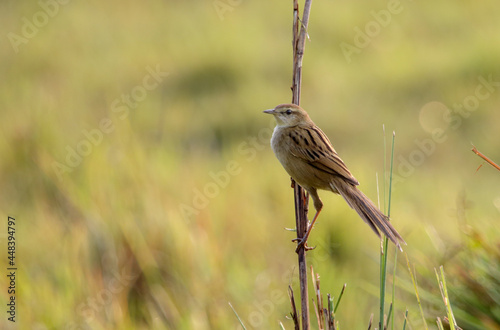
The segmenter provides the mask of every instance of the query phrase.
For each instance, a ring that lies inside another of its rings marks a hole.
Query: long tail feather
[[[391,224],[387,216],[382,213],[367,196],[354,186],[341,180],[337,180],[341,182],[332,182],[332,188],[337,191],[346,201],[371,228],[380,238],[379,230],[386,236],[402,251],[400,243],[407,244],[401,236]]]

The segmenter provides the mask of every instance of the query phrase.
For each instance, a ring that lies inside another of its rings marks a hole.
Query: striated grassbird
[[[316,213],[305,235],[298,244],[297,249],[306,243],[312,228],[323,206],[318,194],[318,189],[331,191],[342,196],[350,207],[354,209],[380,238],[379,230],[385,235],[401,250],[400,243],[407,244],[387,219],[389,218],[381,212],[368,197],[361,192],[357,187],[360,183],[353,176],[335,150],[327,137],[323,132],[310,118],[305,110],[295,104],[280,104],[273,109],[265,110],[264,113],[271,114],[275,117],[277,123],[271,139],[271,147],[281,164],[294,181],[304,188],[312,198]]]

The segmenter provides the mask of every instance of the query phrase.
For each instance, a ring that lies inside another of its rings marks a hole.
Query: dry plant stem
[[[373,312],[370,317],[368,328],[368,330],[370,330],[372,326],[374,316]]]
[[[333,300],[330,294],[327,294],[328,300],[328,304],[327,317],[328,329],[335,330],[336,330],[334,316]]]
[[[288,289],[289,297],[291,304],[292,308],[291,317],[294,323],[295,329],[296,330],[300,330],[300,324],[298,320],[297,312],[296,307],[294,295],[292,287],[289,285]]]
[[[312,0],[306,0],[305,2],[302,23],[299,30],[299,23],[298,0],[294,0],[293,34],[293,57],[294,61],[293,74],[293,78],[292,91],[293,95],[292,99],[292,103],[300,105],[300,91],[302,76],[302,62],[304,53],[306,37],[310,11]]]
[[[320,279],[319,274],[315,274],[312,266],[310,266],[313,285],[314,291],[315,289],[316,299],[317,302],[315,306],[316,317],[317,315],[318,326],[319,330],[323,330],[325,328],[324,323],[324,319],[323,302],[321,293],[320,288]]]
[[[480,157],[490,164],[492,166],[498,170],[500,171],[500,166],[498,165],[486,156],[480,152],[479,152],[477,148],[473,145],[472,152],[473,152]]]
[[[305,0],[304,12],[302,20],[302,24],[299,29],[299,11],[298,0],[294,0],[293,5],[293,70],[292,93],[292,103],[300,105],[300,92],[302,76],[302,60],[304,52],[307,29],[311,4],[312,0]],[[308,330],[310,327],[309,312],[309,302],[307,288],[307,276],[306,249],[304,244],[298,251],[299,273],[301,300],[301,308],[302,330]],[[307,198],[306,200],[304,189],[297,184],[294,184],[294,195],[297,233],[297,239],[300,241],[304,236],[308,229],[307,210]]]
[[[309,315],[309,303],[307,287],[307,274],[306,251],[305,245],[302,245],[298,252],[299,273],[301,304],[301,308],[302,330],[308,330],[310,326]],[[297,184],[295,184],[294,192],[295,198],[295,211],[296,215],[297,237],[298,239],[302,239],[306,232],[308,223],[307,218],[307,200],[305,196],[304,189]]]

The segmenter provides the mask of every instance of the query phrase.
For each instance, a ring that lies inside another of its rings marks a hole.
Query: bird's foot
[[[298,242],[297,245],[295,252],[298,253],[299,249],[302,247],[304,247],[305,251],[307,251],[315,249],[315,245],[314,247],[308,247],[307,244],[307,240],[309,236],[310,232],[312,228],[312,224],[309,220],[308,222],[308,229],[302,238],[298,238],[292,239],[292,242]]]
[[[309,237],[305,237],[303,238],[296,238],[291,241],[294,242],[298,242],[295,252],[296,252],[297,254],[301,247],[304,247],[305,251],[307,251],[312,250],[316,248],[316,246],[312,247],[307,246],[307,238]]]

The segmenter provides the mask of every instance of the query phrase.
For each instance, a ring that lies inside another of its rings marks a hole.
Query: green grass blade
[[[392,188],[393,170],[394,149],[395,139],[395,132],[393,131],[392,147],[391,154],[390,172],[389,175],[389,190],[388,205],[387,216],[390,217],[391,207]]]
[[[427,325],[425,317],[420,299],[416,282],[415,277],[411,269],[410,263],[408,257],[406,253],[405,254],[406,259],[407,263],[407,266],[410,273],[411,279],[414,287],[415,293],[419,307],[421,316],[426,330],[428,330],[428,325]]]
[[[379,327],[382,328],[384,323],[385,305],[385,295],[386,287],[387,271],[388,249],[388,238],[384,236],[383,248],[381,252],[380,277],[380,320]],[[395,132],[393,132],[392,144],[391,151],[390,168],[389,175],[389,191],[387,212],[387,216],[390,217],[391,204],[392,190],[393,166],[394,154],[395,136]],[[395,287],[393,282],[392,304],[394,308],[395,301]],[[386,142],[385,135],[385,125],[384,127],[384,165],[385,163]],[[395,275],[395,271],[396,263],[394,263],[394,270],[393,274]],[[393,328],[394,323],[393,318],[391,322]],[[384,185],[384,196],[385,194],[385,183]],[[389,325],[389,317],[387,323]],[[397,255],[397,251],[395,254]]]
[[[437,316],[437,320],[436,322],[439,330],[444,330],[444,329],[441,319],[438,317]]]
[[[339,306],[339,304],[346,288],[347,284],[346,283],[344,284],[338,299],[336,305],[335,303],[334,314],[335,314]]]
[[[229,305],[233,311],[244,330],[246,330],[246,328],[243,323],[235,309],[233,307],[231,303],[229,301],[228,303]]]
[[[408,309],[406,309],[405,315],[404,319],[403,328],[402,330],[406,330],[406,327],[408,315]]]
[[[391,207],[392,189],[393,167],[395,139],[395,132],[393,132],[393,136],[391,153],[390,168],[389,193],[388,211],[387,212],[388,217],[390,217]],[[395,311],[396,305],[395,305],[396,271],[397,260],[398,252],[397,254],[397,249],[396,247],[394,248],[395,254],[394,252],[393,274],[392,299],[392,306]],[[394,315],[391,320],[391,329],[394,330]]]
[[[379,312],[379,328],[383,328],[385,309],[385,294],[386,278],[387,250],[387,244],[388,240],[385,236],[382,243],[381,241],[380,262],[380,282],[379,305],[380,303]],[[387,174],[387,166],[386,161],[387,155],[386,140],[385,129],[385,125],[383,125],[383,129],[384,159],[384,179],[386,178]],[[386,206],[386,186],[385,179],[383,183],[384,191],[384,213]]]
[[[384,214],[386,211],[386,185],[385,183],[387,179],[387,168],[386,161],[387,155],[386,144],[385,125],[383,125],[383,132],[384,152],[383,150],[384,158],[384,173],[383,192],[383,196]]]
[[[435,270],[436,275],[440,290],[445,306],[447,310],[447,314],[450,328],[451,330],[455,330],[456,328],[455,327],[456,323],[453,312],[451,306],[448,294],[444,272],[444,267],[440,265],[440,275],[436,269]]]
[[[395,247],[394,260],[393,277],[392,296],[392,305],[394,308],[394,309],[396,308],[395,303],[395,299],[396,281],[396,272],[397,258],[398,254],[397,251],[397,247]],[[391,320],[391,329],[394,330],[394,316]]]
[[[387,270],[387,256],[388,242],[388,238],[384,237],[383,243],[383,247],[381,248],[381,252],[380,259],[381,257],[380,276],[380,316],[379,314],[380,319],[379,328],[382,328],[384,323],[385,305],[386,278]]]
[[[388,326],[389,322],[390,318],[391,319],[393,308],[392,303],[389,307],[389,310],[387,315],[387,319],[385,321],[383,329],[386,330]]]

